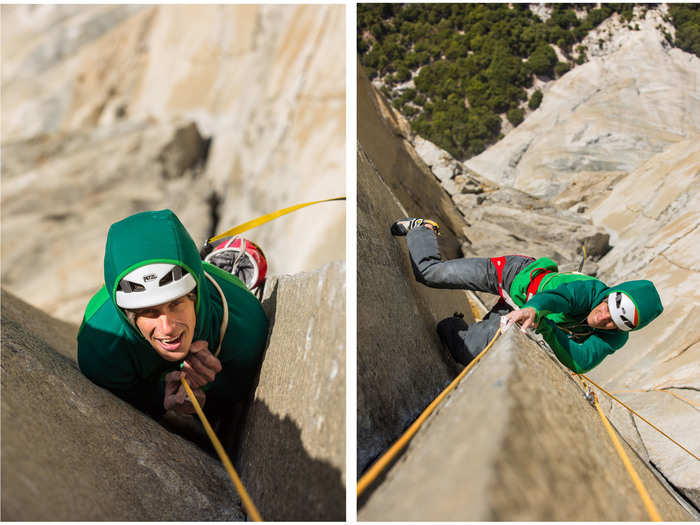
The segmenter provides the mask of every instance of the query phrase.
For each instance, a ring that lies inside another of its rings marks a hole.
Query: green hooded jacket
[[[536,312],[535,322],[540,322],[537,332],[541,334],[552,349],[560,362],[576,373],[584,373],[598,365],[603,359],[623,346],[629,338],[628,333],[620,330],[603,330],[591,328],[586,321],[588,314],[611,294],[618,291],[624,292],[631,298],[637,309],[639,320],[634,330],[640,330],[664,311],[658,292],[651,281],[643,280],[625,282],[613,287],[609,287],[597,279],[581,274],[556,272],[556,262],[545,258],[534,262],[519,273],[511,286],[512,299],[520,306],[534,308]],[[531,274],[535,277],[540,267],[555,271],[546,275],[541,281],[536,294],[526,302],[524,301]]]
[[[268,321],[260,303],[238,278],[210,264],[202,262],[194,242],[175,214],[169,210],[135,214],[111,225],[108,235],[104,261],[105,283],[89,302],[78,335],[78,363],[82,373],[94,382],[156,418],[164,413],[164,375],[179,368],[180,362],[168,361],[159,356],[116,303],[116,291],[121,278],[136,268],[151,263],[167,263],[179,265],[193,275],[197,283],[196,320],[193,341],[206,340],[212,353],[218,347],[223,311],[221,295],[203,273],[208,273],[220,286],[226,298],[229,311],[229,320],[219,356],[222,368],[213,382],[203,388],[208,395],[229,401],[246,398],[256,375],[267,338]]]

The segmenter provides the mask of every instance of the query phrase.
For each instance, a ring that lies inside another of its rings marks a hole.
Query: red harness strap
[[[506,262],[506,256],[504,256],[491,258],[490,260],[496,269],[498,278],[498,292],[501,297],[505,299],[503,294],[502,283],[503,270]],[[545,270],[542,268],[534,269],[531,274],[538,270],[544,270],[533,279],[531,277],[531,281],[527,289],[527,294],[526,301],[530,299],[537,291],[537,289],[543,277],[549,273],[553,273],[553,270]],[[533,260],[531,257],[527,257]]]
[[[545,270],[537,274],[530,282],[527,289],[526,302],[533,296],[537,293],[538,288],[544,276],[548,274],[553,272],[553,270]],[[538,270],[543,270],[540,268],[532,271],[534,272]]]
[[[496,267],[498,279],[498,291],[499,295],[503,298],[502,282],[502,278],[503,270],[506,260],[505,256],[500,257],[496,257],[490,259],[492,263]]]

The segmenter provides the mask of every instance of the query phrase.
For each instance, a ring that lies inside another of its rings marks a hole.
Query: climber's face
[[[134,310],[136,325],[146,339],[160,356],[169,361],[177,361],[185,358],[189,351],[192,341],[196,324],[195,303],[190,295],[186,295],[172,301],[151,307]]]
[[[607,298],[591,311],[587,317],[587,321],[588,325],[595,329],[610,330],[618,329],[613,321],[609,310]]]

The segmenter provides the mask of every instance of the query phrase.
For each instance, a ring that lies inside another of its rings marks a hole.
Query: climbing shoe
[[[463,314],[456,312],[452,316],[441,320],[437,325],[436,329],[440,340],[450,353],[453,359],[457,362],[464,365],[468,364],[473,358],[466,345],[463,337],[466,333],[469,327],[463,318]]]
[[[421,226],[429,228],[427,225],[431,225],[436,234],[439,232],[439,226],[437,222],[420,218],[409,218],[407,217],[396,220],[391,227],[391,234],[397,236],[404,236],[411,230]]]

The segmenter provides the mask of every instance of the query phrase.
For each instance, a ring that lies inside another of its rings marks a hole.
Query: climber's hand
[[[182,370],[186,373],[186,377],[190,385],[193,389],[203,386],[213,381],[217,373],[221,372],[222,366],[218,358],[213,355],[209,350],[207,341],[199,340],[192,343],[189,353],[183,363]]]
[[[536,328],[539,323],[535,323],[536,313],[535,308],[527,307],[519,310],[516,310],[509,313],[502,317],[501,324],[501,331],[504,332],[512,325],[517,322],[521,324],[521,331],[524,332],[532,327]]]
[[[169,373],[165,377],[165,394],[163,403],[165,410],[173,410],[181,414],[191,414],[195,412],[194,406],[190,401],[188,397],[187,392],[180,381],[180,376],[186,373],[179,371],[174,371]],[[200,406],[203,407],[206,400],[206,395],[202,390],[193,388],[193,392]]]

